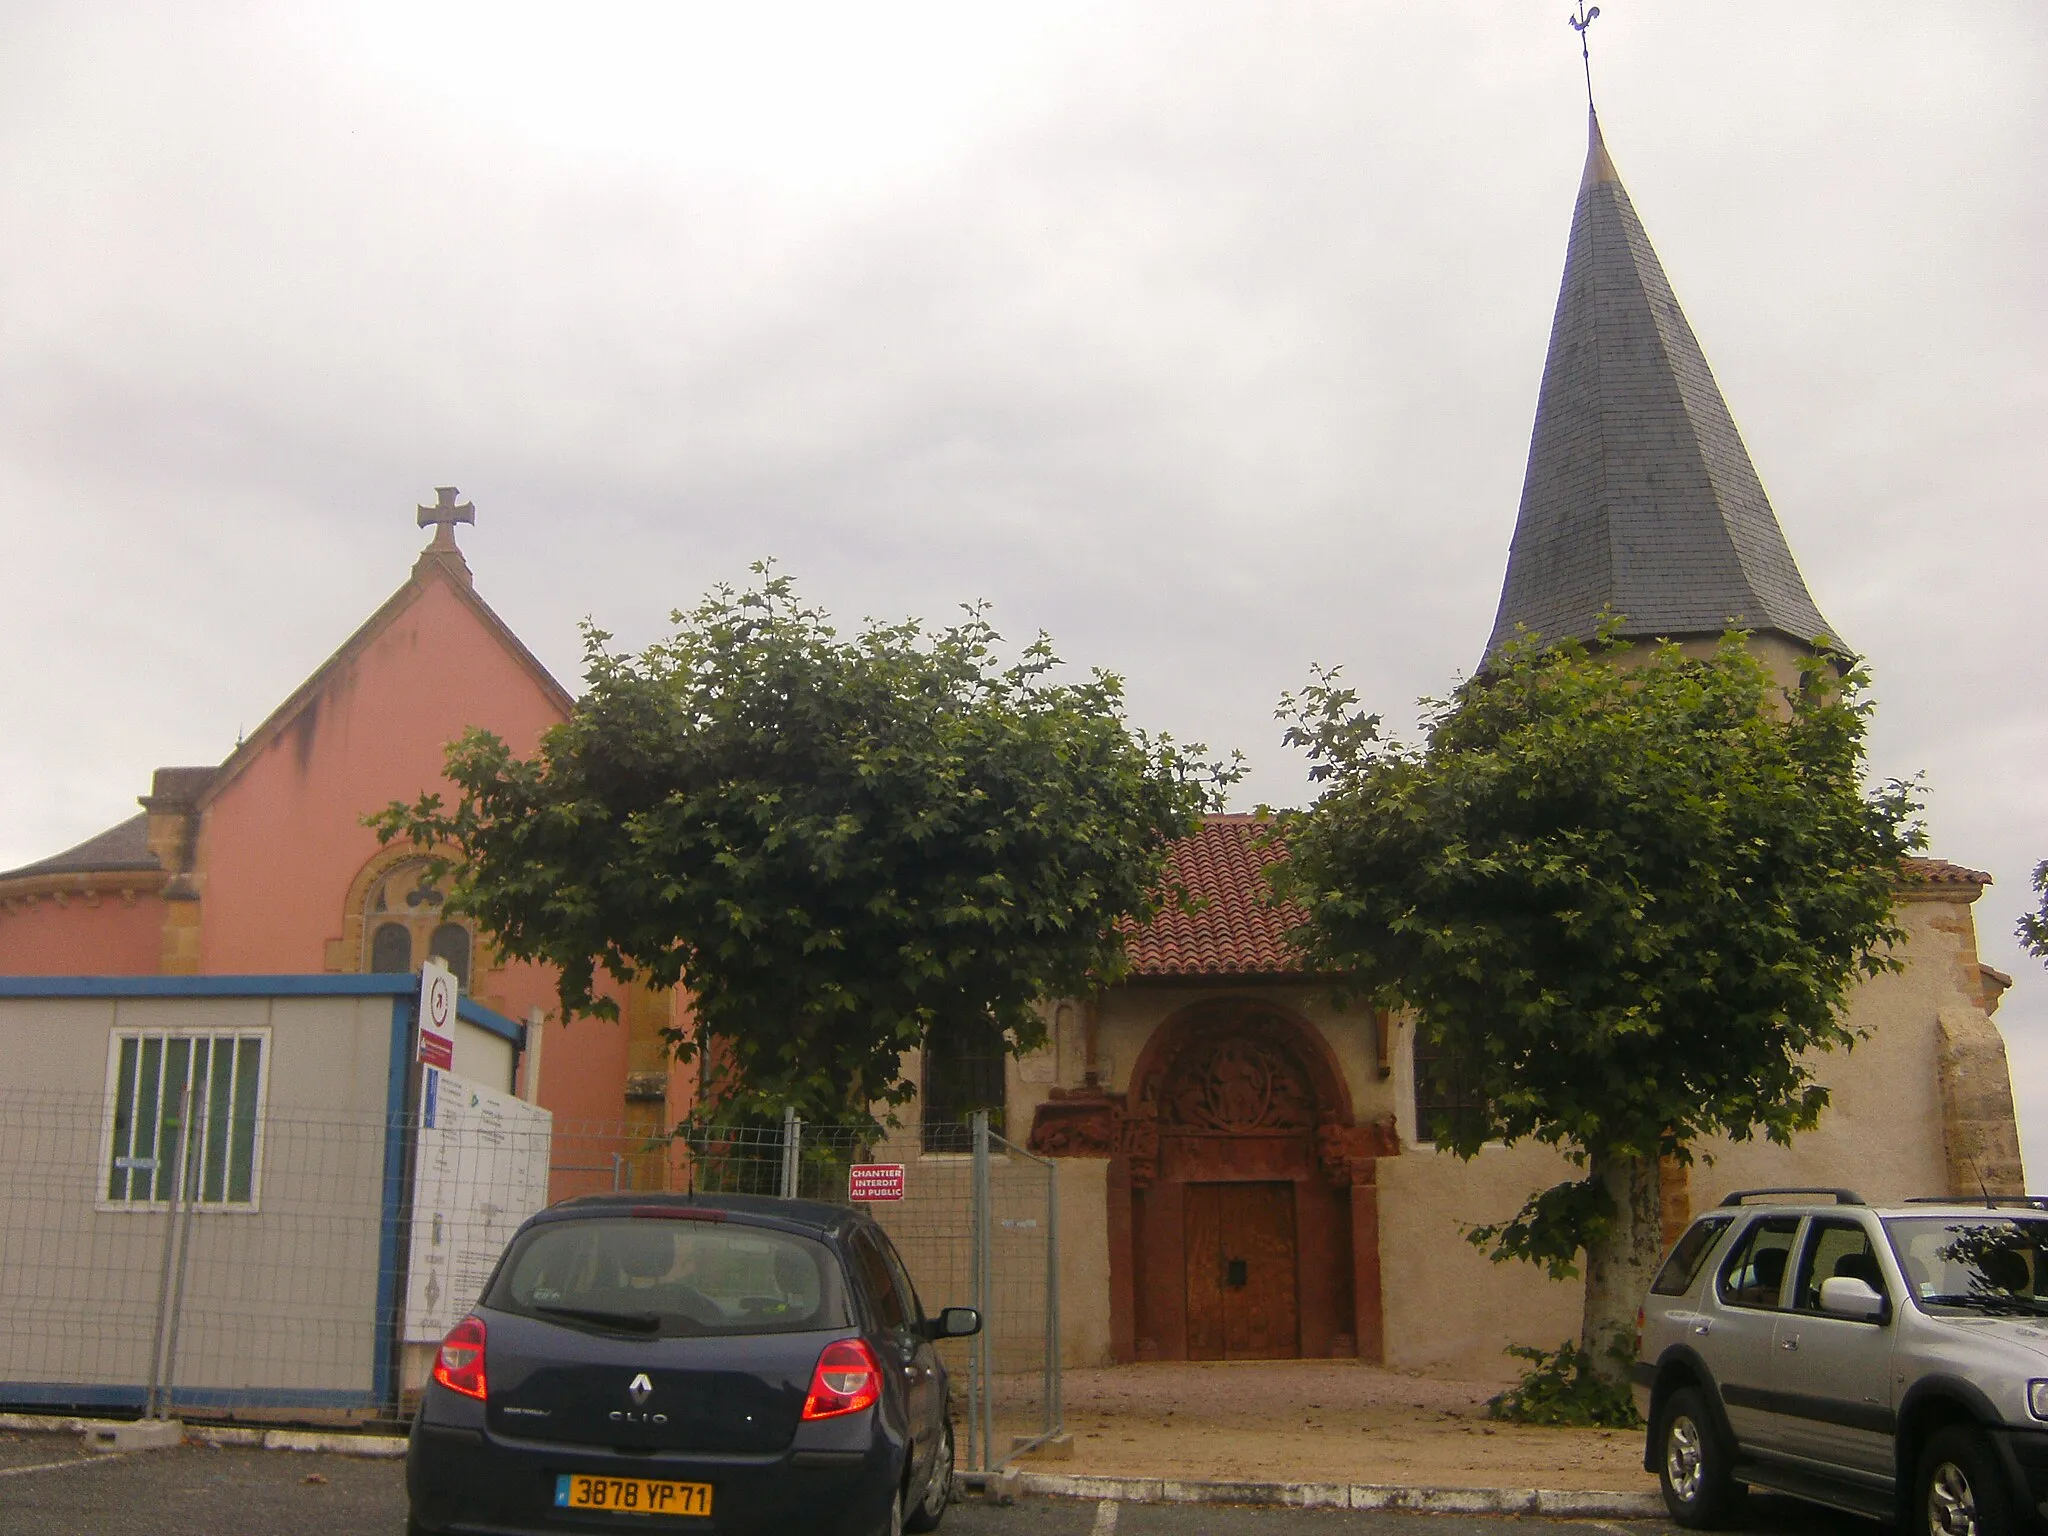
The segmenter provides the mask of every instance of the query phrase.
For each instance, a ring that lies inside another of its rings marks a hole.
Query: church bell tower
[[[1620,616],[1624,639],[1705,641],[1734,626],[1752,631],[1759,649],[1793,666],[1807,653],[1844,650],[1810,595],[1720,390],[1607,152],[1597,116],[1589,114],[1590,138],[1544,370],[1518,516],[1488,656],[1524,628],[1547,640],[1590,639],[1603,610]]]

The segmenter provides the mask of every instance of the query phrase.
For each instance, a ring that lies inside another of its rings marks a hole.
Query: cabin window
[[[180,1185],[184,1196],[203,1206],[254,1208],[260,1180],[261,1124],[266,1082],[268,1032],[119,1031],[111,1038],[109,1066],[110,1110],[101,1187],[110,1206],[163,1208]]]

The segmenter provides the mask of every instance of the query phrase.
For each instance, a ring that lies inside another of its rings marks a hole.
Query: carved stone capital
[[[1122,1097],[1086,1090],[1055,1090],[1046,1101],[1037,1106],[1027,1146],[1033,1152],[1043,1156],[1109,1157],[1117,1150],[1117,1123]]]
[[[1317,1128],[1316,1138],[1319,1165],[1327,1181],[1338,1187],[1374,1182],[1373,1162],[1379,1158],[1399,1154],[1399,1138],[1391,1116],[1383,1116],[1367,1124],[1348,1126],[1326,1123]]]

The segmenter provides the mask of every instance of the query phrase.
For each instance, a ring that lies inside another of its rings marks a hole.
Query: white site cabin
[[[0,978],[0,1406],[98,1411],[142,1407],[165,1370],[175,1411],[275,1417],[388,1415],[421,1383],[434,1341],[464,1312],[511,1231],[545,1201],[552,1117],[517,1096],[527,1028],[464,997],[455,1004],[448,1071],[420,1062],[418,975],[335,975]],[[193,1111],[181,1138],[175,1108],[183,1091]]]

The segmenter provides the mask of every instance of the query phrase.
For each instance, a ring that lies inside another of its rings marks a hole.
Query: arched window
[[[469,930],[457,922],[449,921],[440,924],[434,931],[429,948],[430,955],[443,961],[454,975],[460,989],[466,993],[470,987],[470,968],[471,940]]]
[[[375,927],[370,948],[368,969],[373,973],[388,974],[409,972],[412,968],[412,936],[408,925],[401,921],[384,921]]]
[[[969,1118],[975,1110],[988,1110],[991,1129],[999,1133],[1003,1130],[1006,1049],[1003,1031],[990,1020],[944,1022],[932,1028],[924,1043],[920,1105],[924,1152],[970,1152],[974,1148]]]
[[[414,857],[393,866],[371,881],[363,906],[364,968],[373,973],[405,973],[432,956],[446,963],[464,992],[471,990],[475,943],[470,925],[445,913],[446,892],[427,876],[428,860]]]

